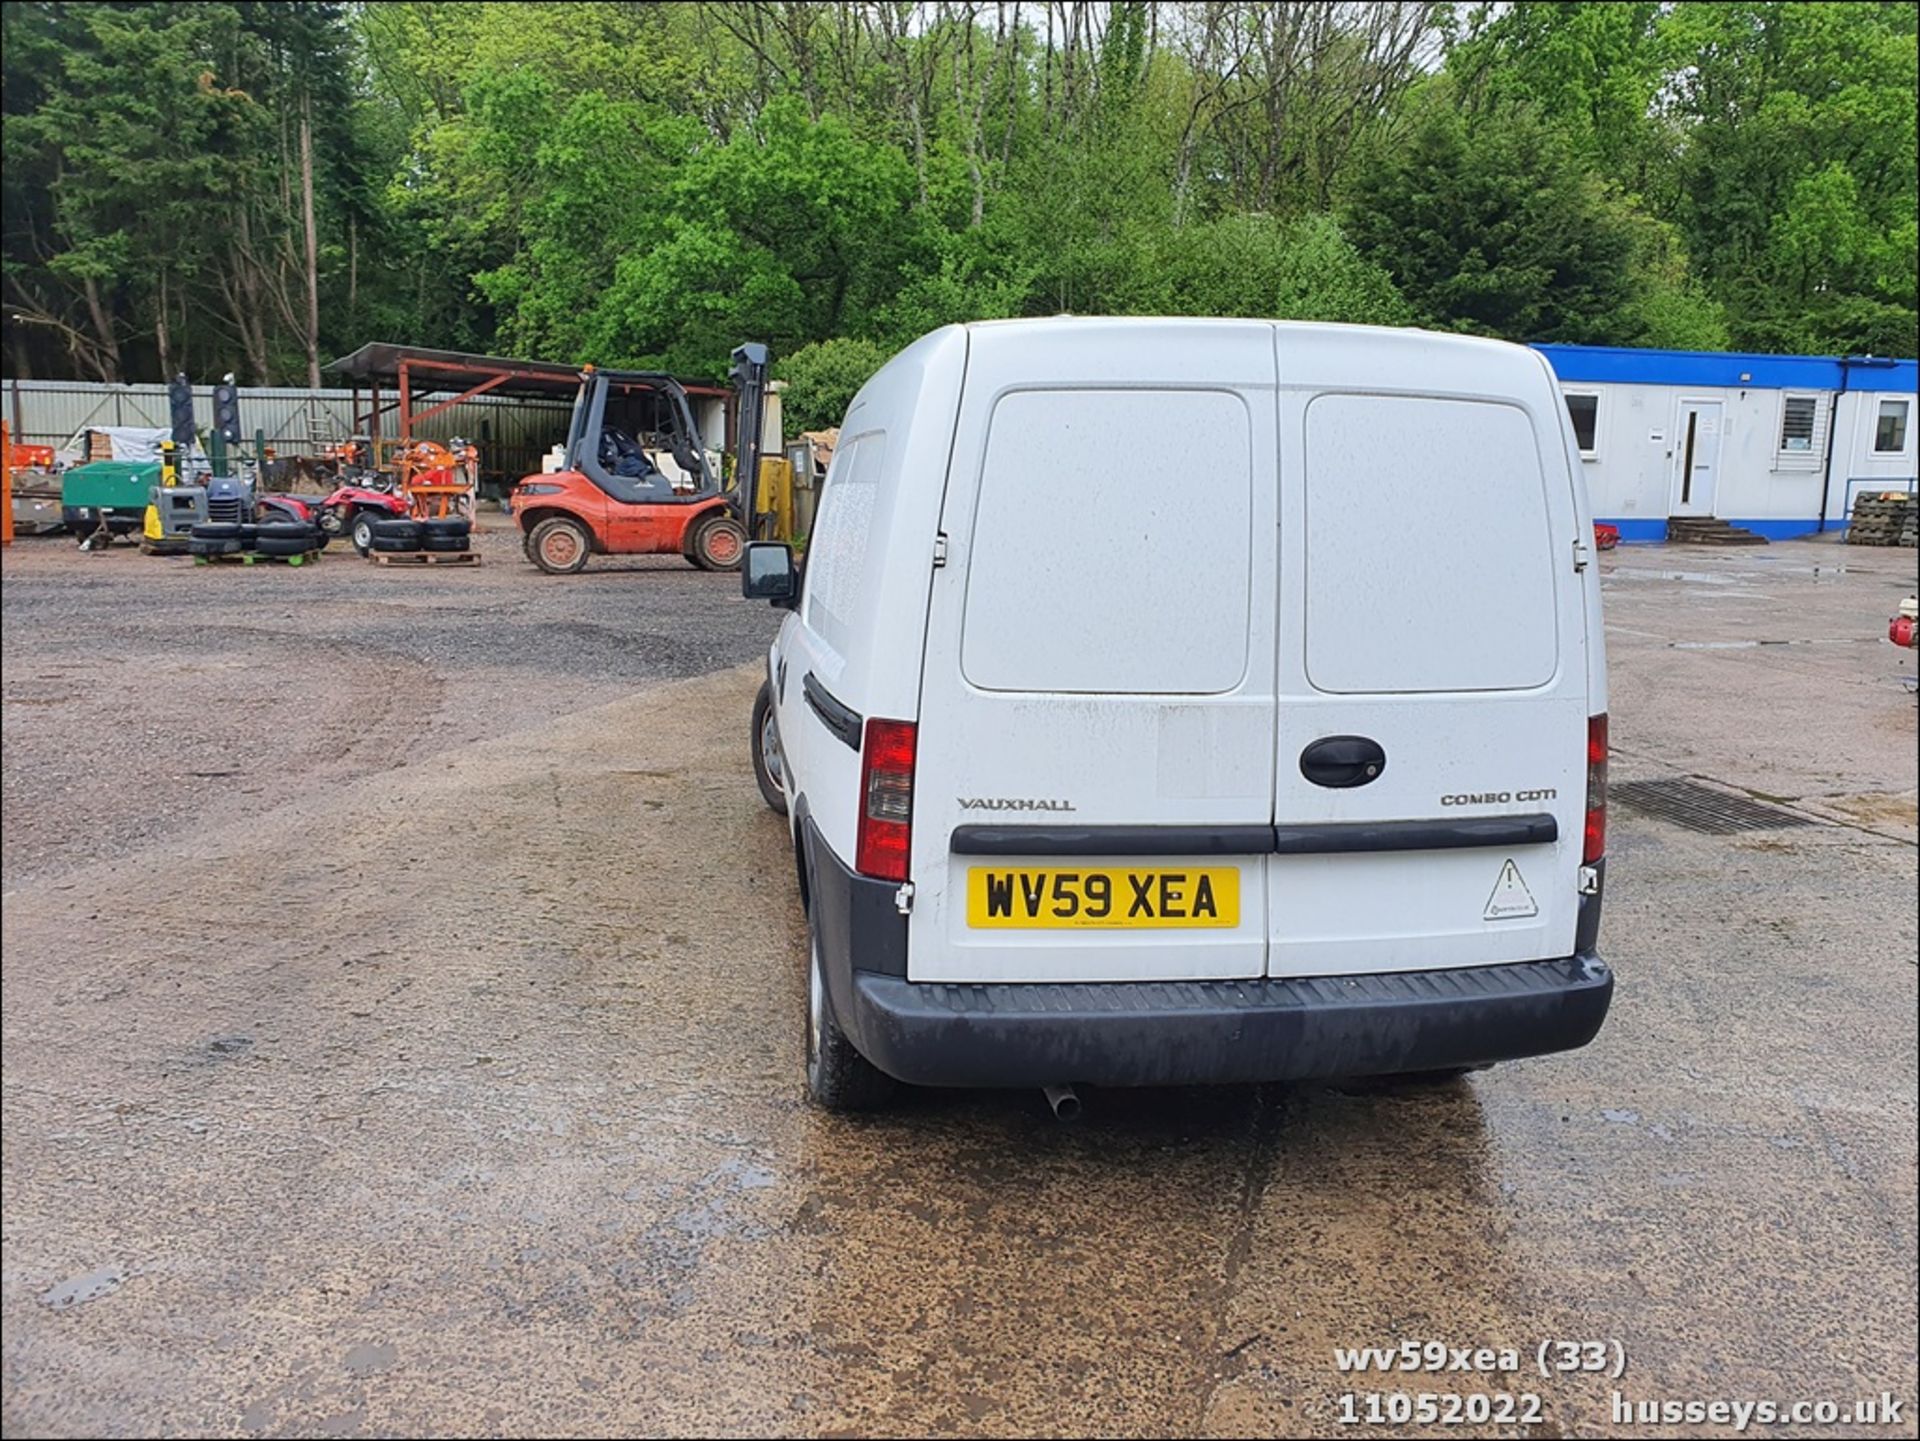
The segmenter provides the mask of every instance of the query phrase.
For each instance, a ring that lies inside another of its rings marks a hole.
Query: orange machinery
[[[474,445],[457,437],[448,445],[425,439],[406,442],[393,453],[391,463],[397,485],[416,518],[441,518],[458,514],[470,515],[478,481],[478,451]]]

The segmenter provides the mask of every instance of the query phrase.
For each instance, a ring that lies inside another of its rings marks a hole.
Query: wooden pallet
[[[453,566],[477,566],[481,561],[481,556],[476,550],[459,551],[371,552],[367,558],[377,564],[384,566],[446,565]]]
[[[317,562],[320,554],[317,550],[298,555],[284,556],[268,555],[253,550],[209,555],[194,555],[193,560],[196,565],[223,564],[236,564],[245,565],[282,563],[294,567]]]

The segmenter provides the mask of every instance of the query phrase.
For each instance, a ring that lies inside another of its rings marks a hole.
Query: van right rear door
[[[1266,970],[1274,741],[1275,408],[1272,327],[1262,322],[1087,320],[973,326],[940,524],[946,562],[932,574],[913,799],[909,978],[915,981],[1106,981],[1259,977]]]
[[[1517,347],[1418,333],[1278,327],[1281,499],[1274,817],[1278,846],[1269,869],[1269,975],[1308,976],[1451,968],[1560,957],[1573,953],[1585,806],[1587,643],[1578,523],[1558,395],[1538,358]]]

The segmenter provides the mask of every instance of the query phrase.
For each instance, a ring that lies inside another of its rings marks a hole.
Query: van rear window
[[[1539,447],[1527,413],[1512,405],[1450,399],[1332,394],[1315,397],[1306,412],[1307,671],[1314,688],[1339,694],[1524,689],[1551,681],[1558,663],[1554,564],[1572,557],[1553,544]]]
[[[1054,389],[1013,392],[999,399],[992,414],[973,527],[962,641],[962,670],[970,684],[989,690],[1098,693],[1222,693],[1238,686],[1247,666],[1251,556],[1251,424],[1244,402],[1234,393],[1214,391]]]

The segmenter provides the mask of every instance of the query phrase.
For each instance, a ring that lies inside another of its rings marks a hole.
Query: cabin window
[[[1565,394],[1565,401],[1574,429],[1579,451],[1583,458],[1597,457],[1597,423],[1599,396],[1594,393],[1570,393]]]
[[[1906,450],[1909,409],[1909,401],[1905,399],[1882,399],[1879,405],[1873,450],[1877,454],[1900,454]]]
[[[1817,397],[1810,395],[1787,395],[1783,397],[1779,450],[1782,455],[1803,455],[1813,452],[1817,412]]]

